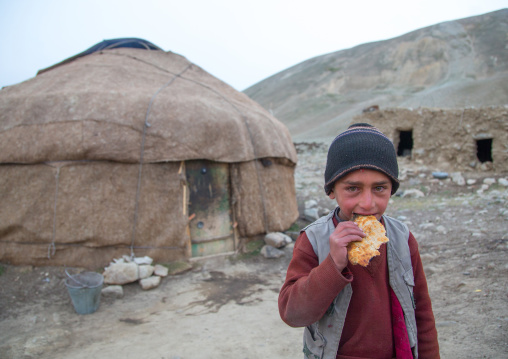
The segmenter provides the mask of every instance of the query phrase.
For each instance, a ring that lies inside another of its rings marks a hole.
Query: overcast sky
[[[362,1],[330,0],[65,0],[0,0],[0,87],[21,82],[35,76],[38,70],[59,62],[84,50],[105,39],[124,37],[144,38],[165,50],[179,54],[240,91],[276,73],[313,57],[348,48],[364,43],[392,38],[420,28],[443,22],[486,13],[508,7],[508,0],[366,0]]]

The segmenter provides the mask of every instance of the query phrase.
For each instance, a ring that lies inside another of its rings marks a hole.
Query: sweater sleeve
[[[417,242],[412,233],[410,233],[409,240],[409,244],[415,282],[414,293],[414,298],[416,306],[415,314],[416,316],[418,343],[418,354],[420,359],[433,359],[440,358],[436,326],[426,280],[420,255]]]
[[[353,279],[351,275],[346,273],[347,269],[341,273],[334,263],[332,258],[329,255],[320,265],[316,255],[305,232],[302,232],[296,242],[294,247],[292,259],[288,267],[286,279],[280,291],[278,301],[280,316],[285,323],[293,327],[302,327],[307,326],[319,320],[324,314],[340,291]]]

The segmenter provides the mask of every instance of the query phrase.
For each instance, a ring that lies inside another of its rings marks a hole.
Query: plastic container
[[[100,304],[100,299],[103,282],[104,280],[103,275],[93,272],[85,272],[74,275],[70,275],[67,273],[68,277],[65,282],[67,289],[72,301],[75,311],[79,314],[90,314],[95,312],[98,308]]]

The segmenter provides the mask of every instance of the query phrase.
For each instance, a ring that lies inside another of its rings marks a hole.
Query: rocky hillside
[[[382,107],[425,107],[458,108],[499,105],[508,104],[508,8],[478,16],[442,23],[417,30],[393,39],[365,44],[310,59],[272,76],[245,90],[246,94],[266,108],[287,125],[295,141],[327,140],[346,127],[355,115],[361,113],[363,109],[375,105]]]

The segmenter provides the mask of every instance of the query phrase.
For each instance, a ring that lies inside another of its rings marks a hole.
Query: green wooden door
[[[202,160],[186,161],[186,175],[189,191],[189,214],[192,218],[189,224],[193,257],[209,255],[233,251],[235,248],[233,230],[231,218],[230,195],[229,168],[228,164]]]

